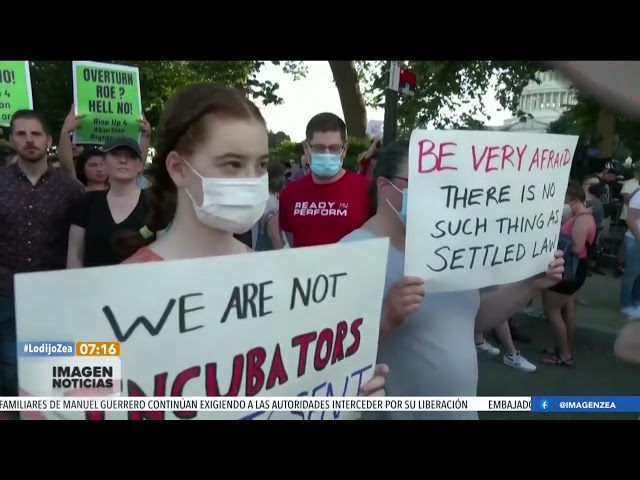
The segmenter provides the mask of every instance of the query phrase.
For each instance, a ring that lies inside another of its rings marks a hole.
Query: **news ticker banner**
[[[79,397],[120,395],[122,388],[122,377],[119,342],[84,342],[52,341],[37,341],[19,342],[17,346],[18,356],[22,359],[20,365],[21,373],[29,375],[43,388],[39,391],[49,392],[51,397]]]
[[[640,412],[640,396],[620,397],[594,396],[590,397],[389,397],[377,398],[355,397],[258,397],[252,398],[238,397],[97,397],[68,398],[50,397],[0,397],[0,411],[26,411],[71,412],[94,411],[131,412],[163,412],[167,411],[196,412],[232,412],[245,413],[239,419],[325,419],[327,412],[353,412],[388,411],[467,411],[483,412],[488,411],[557,412]]]

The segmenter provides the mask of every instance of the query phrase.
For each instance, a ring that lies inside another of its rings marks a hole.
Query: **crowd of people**
[[[294,248],[388,237],[390,244],[380,325],[379,363],[372,378],[364,385],[361,395],[420,396],[476,396],[478,379],[478,353],[496,351],[483,337],[494,329],[503,347],[505,365],[529,372],[537,369],[513,346],[511,317],[527,307],[535,297],[541,296],[558,346],[546,356],[545,364],[569,366],[571,362],[573,300],[586,276],[588,251],[596,237],[595,208],[585,206],[587,192],[581,186],[569,185],[566,198],[569,211],[562,232],[572,240],[571,250],[579,260],[575,276],[563,279],[566,252],[558,251],[545,273],[520,282],[477,290],[430,294],[422,279],[403,275],[407,199],[409,194],[408,142],[397,141],[382,148],[377,138],[362,158],[357,172],[342,167],[349,145],[345,123],[333,113],[320,113],[307,122],[303,160],[286,166],[270,159],[266,124],[258,108],[239,90],[219,85],[200,84],[183,87],[168,102],[160,119],[155,155],[148,170],[144,169],[152,130],[146,119],[140,119],[141,143],[128,138],[112,138],[99,148],[77,148],[70,136],[80,125],[72,110],[62,127],[55,166],[47,157],[53,138],[41,115],[28,109],[14,113],[9,129],[10,151],[4,155],[8,165],[0,169],[0,396],[18,396],[15,342],[16,336],[13,276],[17,273],[220,256],[286,248]],[[375,412],[364,416],[377,419],[476,419],[476,412]],[[629,204],[629,219],[640,213],[640,196]],[[628,297],[635,300],[633,284]]]

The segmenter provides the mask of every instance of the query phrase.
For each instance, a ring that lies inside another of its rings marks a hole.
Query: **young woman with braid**
[[[122,263],[130,263],[186,259],[250,253],[251,249],[233,236],[249,231],[263,214],[269,194],[267,167],[269,157],[267,128],[259,110],[242,91],[224,86],[208,84],[198,84],[185,87],[176,93],[167,104],[160,121],[158,149],[152,165],[151,210],[147,226],[153,233],[164,227],[166,218],[173,218],[171,226],[159,239],[148,238],[136,232],[123,239],[131,249],[132,256]],[[360,393],[365,396],[384,395],[384,376],[387,370],[386,365],[378,365],[372,378],[363,385]]]

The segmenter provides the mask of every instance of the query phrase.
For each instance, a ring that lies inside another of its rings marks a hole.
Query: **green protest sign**
[[[0,126],[9,126],[11,118],[14,112],[23,109],[32,109],[33,105],[29,64],[27,61],[0,61]]]
[[[103,144],[108,138],[116,136],[128,136],[140,142],[140,125],[139,121],[142,117],[139,71],[136,67],[80,61],[73,61],[73,78],[75,114],[83,117],[78,128],[74,134],[74,143],[81,144]]]

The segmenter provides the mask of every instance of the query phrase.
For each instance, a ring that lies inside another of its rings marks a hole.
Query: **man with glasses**
[[[307,125],[304,146],[305,154],[310,160],[311,173],[288,185],[280,194],[279,220],[281,229],[285,232],[290,247],[301,247],[334,243],[361,226],[369,217],[370,208],[367,179],[357,173],[343,169],[343,163],[348,147],[345,123],[333,113],[320,113],[312,118]]]

